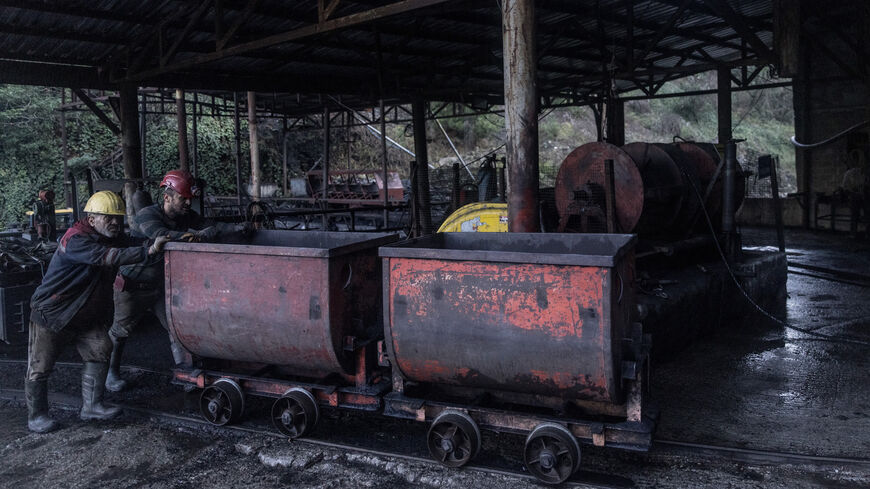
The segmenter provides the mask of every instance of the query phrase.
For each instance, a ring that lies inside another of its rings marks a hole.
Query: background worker
[[[40,190],[38,194],[38,200],[34,203],[32,219],[32,226],[36,231],[39,239],[46,240],[53,242],[57,240],[56,231],[56,219],[54,199],[56,194],[51,190]]]
[[[168,238],[161,237],[148,246],[129,246],[133,243],[123,234],[124,204],[118,195],[110,191],[100,191],[90,197],[84,209],[86,217],[73,225],[63,236],[40,285],[36,290],[31,300],[32,309],[28,345],[28,365],[25,383],[25,395],[28,411],[28,429],[37,432],[47,432],[55,428],[57,423],[48,416],[47,380],[57,359],[65,347],[71,344],[75,345],[84,363],[82,375],[82,407],[80,413],[81,419],[107,419],[118,415],[121,409],[102,405],[104,386],[112,344],[107,333],[111,319],[112,303],[112,282],[120,265],[142,262],[149,256],[158,255]]]
[[[126,382],[120,377],[120,364],[127,339],[132,331],[140,322],[147,311],[151,310],[161,324],[169,333],[171,351],[175,364],[184,363],[186,353],[176,341],[167,323],[165,309],[163,257],[161,253],[142,263],[121,267],[116,284],[114,298],[115,306],[114,321],[109,333],[113,346],[106,386],[110,391],[116,392],[125,388]],[[191,209],[191,202],[199,193],[195,180],[188,171],[174,170],[167,173],[161,182],[162,195],[157,204],[145,207],[138,212],[134,219],[132,236],[152,239],[157,236],[168,236],[171,240],[211,241],[226,233],[246,230],[248,226],[217,223],[207,220]]]

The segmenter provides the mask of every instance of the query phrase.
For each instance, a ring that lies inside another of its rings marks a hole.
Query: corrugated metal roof
[[[91,1],[1,0],[0,5],[0,58],[8,69],[0,70],[0,81],[104,87],[130,79],[143,86],[270,91],[342,95],[344,100],[367,104],[377,97],[401,100],[417,95],[440,100],[465,100],[473,96],[498,101],[502,85],[502,25],[497,1],[452,1],[221,57],[214,55],[221,41],[216,26],[235,33],[222,47],[230,48],[318,23],[317,1],[260,0],[249,12],[244,0],[224,0],[221,23],[213,2],[208,0],[198,17],[199,0],[95,0]],[[616,78],[618,90],[636,90],[640,81],[651,87],[670,75],[708,70],[717,62],[739,64],[768,63],[739,29],[733,27],[715,4],[724,4],[769,50],[772,43],[772,0],[652,0],[628,2],[621,0],[543,0],[536,2],[538,74],[543,97],[569,97],[608,89],[610,78]],[[372,9],[395,4],[398,0],[342,0],[329,19],[343,19]],[[15,61],[49,63],[50,70],[27,70],[35,65],[15,65]]]

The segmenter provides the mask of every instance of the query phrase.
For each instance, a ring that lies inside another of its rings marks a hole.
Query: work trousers
[[[52,371],[57,359],[67,346],[74,344],[83,362],[108,363],[112,350],[112,343],[107,333],[109,325],[103,324],[79,324],[71,323],[58,332],[54,332],[31,321],[29,326],[28,363],[26,381],[41,381],[46,380]]]
[[[157,289],[144,289],[124,291],[114,290],[114,318],[110,333],[115,338],[127,338],[141,321],[147,311],[151,310],[158,320],[163,328],[169,331],[165,309],[164,293],[163,288]]]

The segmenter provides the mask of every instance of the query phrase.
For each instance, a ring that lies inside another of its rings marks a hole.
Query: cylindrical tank
[[[582,145],[571,152],[560,165],[555,184],[555,200],[560,219],[570,219],[585,212],[592,217],[593,207],[604,208],[604,189],[605,181],[604,160],[613,159],[615,196],[615,209],[617,228],[619,232],[628,233],[632,232],[640,219],[644,204],[643,182],[636,166],[629,155],[614,145],[604,142],[593,142]]]
[[[441,233],[380,248],[383,257],[385,337],[394,370],[408,381],[552,397],[565,401],[580,400],[617,404],[623,401],[623,340],[628,333],[633,305],[634,235],[620,234],[491,233]]]
[[[664,149],[654,144],[635,142],[621,147],[632,159],[639,171],[643,182],[643,193],[644,201],[643,210],[637,226],[634,231],[642,235],[661,235],[673,232],[687,197],[687,190],[679,166]],[[616,198],[621,198],[618,192]]]
[[[683,237],[689,234],[696,220],[701,208],[701,202],[698,197],[697,189],[703,195],[699,178],[695,167],[687,155],[676,146],[672,144],[655,143],[657,147],[665,151],[678,167],[683,185],[683,203],[673,229],[671,237]]]
[[[183,347],[198,357],[291,367],[297,375],[319,377],[334,374],[354,374],[353,356],[344,347],[355,340],[376,339],[381,335],[380,319],[381,277],[376,247],[398,240],[397,234],[279,231],[260,231],[250,240],[241,239],[231,243],[169,243],[166,248],[165,265],[167,318],[173,333]]]

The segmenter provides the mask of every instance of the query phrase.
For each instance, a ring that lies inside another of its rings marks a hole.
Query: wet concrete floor
[[[846,337],[870,343],[870,287],[818,278],[839,276],[813,270],[814,276],[789,274],[788,323],[833,337],[824,339],[755,320],[724,323],[717,331],[670,358],[658,359],[652,378],[653,396],[662,410],[657,438],[747,448],[839,457],[870,458],[870,393],[868,389],[870,346],[836,341]],[[105,423],[81,423],[72,411],[53,408],[65,428],[47,436],[27,433],[25,409],[18,401],[0,401],[0,487],[138,487],[161,488],[192,487],[493,487],[539,487],[534,481],[464,470],[448,470],[435,465],[287,441],[270,436],[160,422],[147,416],[131,415]],[[615,474],[617,484],[644,487],[870,487],[870,465],[830,464],[826,466],[755,464],[656,449],[646,454],[584,447],[582,467],[588,481],[595,474]],[[792,231],[787,234],[788,256],[794,271],[809,272],[800,264],[870,276],[870,246],[836,236]],[[422,425],[375,417],[330,412],[313,436],[329,441],[343,435],[370,439],[409,454],[424,454]],[[127,373],[135,382],[131,391],[112,397],[124,403],[194,414],[197,408],[195,395],[186,395],[157,374]],[[128,363],[164,370],[171,363],[165,336],[151,324],[130,340]],[[518,467],[521,437],[484,433],[484,451]],[[78,367],[60,366],[52,376],[50,389],[70,398],[79,394]],[[0,391],[22,390],[24,365],[0,363]],[[775,241],[770,230],[750,230],[744,237],[746,246],[765,246]],[[246,426],[265,427],[266,403],[252,402]],[[0,359],[20,359],[27,355],[23,346],[0,347]],[[76,362],[75,352],[68,352],[65,359]]]

